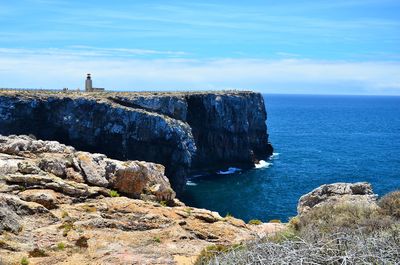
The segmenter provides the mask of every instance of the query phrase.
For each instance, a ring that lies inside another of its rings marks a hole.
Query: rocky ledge
[[[185,183],[185,179],[190,170],[233,165],[244,167],[254,166],[254,162],[272,155],[272,148],[268,141],[266,122],[266,112],[262,95],[258,93],[233,91],[213,92],[167,93],[87,93],[37,92],[0,91],[0,134],[6,135],[15,134],[34,134],[38,139],[54,140],[73,146],[79,150],[104,153],[110,158],[122,160],[143,160],[161,164],[166,167],[166,173],[175,189],[179,191]]]
[[[191,264],[206,246],[240,244],[281,230],[284,226],[280,224],[247,225],[242,221],[232,217],[222,218],[218,213],[207,210],[188,207],[175,198],[175,194],[164,174],[164,166],[157,164],[138,161],[120,161],[108,158],[104,155],[78,151],[71,147],[52,141],[36,140],[28,136],[0,136],[0,264],[19,264],[24,260],[32,264]]]
[[[297,208],[299,216],[306,213],[315,207],[320,207],[326,205],[331,205],[343,203],[349,203],[355,205],[368,205],[366,206],[376,205],[377,195],[373,193],[372,187],[370,183],[364,182],[358,182],[356,183],[341,183],[325,184],[302,196],[299,200]]]

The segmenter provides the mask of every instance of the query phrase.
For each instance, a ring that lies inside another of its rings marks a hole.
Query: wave
[[[187,187],[188,186],[197,186],[197,184],[189,180],[186,182]]]
[[[273,153],[270,157],[269,159],[273,159],[278,157],[280,154],[281,153]]]
[[[267,168],[271,165],[273,164],[268,162],[267,162],[263,160],[260,160],[259,163],[255,164],[255,167],[256,169]]]
[[[240,168],[230,167],[229,166],[228,170],[224,171],[221,170],[216,173],[222,175],[237,173],[236,172],[241,171],[241,169]]]

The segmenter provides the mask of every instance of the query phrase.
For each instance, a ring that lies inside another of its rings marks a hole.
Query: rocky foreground
[[[231,217],[223,218],[216,212],[188,207],[176,199],[162,165],[139,161],[120,161],[108,158],[104,155],[77,151],[72,147],[61,144],[57,142],[36,140],[28,136],[0,136],[0,264],[83,264],[193,264],[197,257],[205,247],[212,245],[229,245],[238,244],[274,233],[282,229],[284,225],[276,224],[246,225],[243,221]]]
[[[71,145],[80,150],[103,153],[112,158],[122,160],[142,160],[163,164],[166,168],[166,174],[175,190],[179,192],[185,183],[190,170],[206,170],[210,167],[236,166],[243,167],[252,167],[257,160],[264,159],[272,154],[272,148],[268,141],[267,127],[265,122],[267,117],[263,98],[261,94],[247,91],[238,91],[170,93],[151,92],[143,93],[128,92],[124,93],[111,92],[103,93],[95,93],[28,91],[0,91],[0,134],[6,135],[15,134],[32,134],[42,140],[54,140]]]

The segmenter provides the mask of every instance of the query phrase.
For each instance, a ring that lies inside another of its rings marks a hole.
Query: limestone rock
[[[304,195],[300,198],[297,206],[298,214],[301,214],[306,212],[310,209],[317,206],[328,203],[332,203],[340,201],[346,201],[356,203],[375,204],[376,202],[377,195],[373,193],[372,189],[371,184],[364,182],[359,182],[357,183],[338,183],[323,185]]]
[[[285,230],[286,229],[286,225],[281,223],[261,223],[263,224],[255,225],[251,225],[247,226],[253,231],[256,232],[256,233],[258,237],[263,238],[267,236],[273,235],[280,232]]]
[[[171,189],[169,181],[164,175],[164,168],[162,165],[151,163],[135,161],[132,161],[121,164],[120,162],[116,167],[115,176],[114,174],[112,186],[117,190],[136,198],[140,198],[140,194],[147,194],[154,195],[159,201],[164,200],[168,201],[175,198],[175,192]]]
[[[121,161],[110,159],[102,154],[93,154],[86,152],[77,152],[73,148],[53,142],[49,144],[45,141],[36,140],[27,136],[17,136],[5,137],[1,136],[0,150],[4,150],[12,154],[0,153],[0,174],[0,182],[5,181],[8,185],[3,184],[1,190],[7,191],[18,190],[9,185],[19,185],[20,189],[49,189],[75,197],[87,197],[103,195],[108,196],[109,191],[103,188],[111,188],[132,198],[145,198],[159,201],[164,200],[174,204],[175,193],[172,189],[169,181],[164,174],[165,169],[162,165],[140,161]],[[40,143],[39,147],[33,148],[34,143]],[[37,153],[31,153],[27,150],[33,150]]]
[[[98,157],[93,156],[89,153],[83,152],[78,152],[77,155],[77,159],[81,168],[82,168],[84,174],[88,183],[94,185],[103,187],[107,187],[108,186],[108,182],[106,178],[105,162],[103,161]]]
[[[18,136],[16,135],[11,135],[6,137],[0,135],[0,153],[15,155],[22,155],[26,152],[37,154],[44,153],[69,153],[74,151],[74,148],[59,143],[55,141],[47,141],[37,140],[25,135]]]
[[[44,171],[54,174],[56,176],[63,178],[65,178],[66,174],[66,168],[65,161],[53,157],[47,158],[49,157],[44,157],[46,158],[41,159],[39,163],[39,167]]]
[[[29,257],[30,264],[56,264],[67,260],[69,264],[130,264],[137,261],[138,264],[176,264],[177,260],[194,260],[205,247],[215,244],[236,244],[257,238],[260,233],[250,228],[242,221],[232,218],[224,220],[218,213],[206,210],[187,207],[176,198],[162,165],[140,161],[121,161],[110,159],[103,155],[76,151],[72,148],[53,142],[49,143],[25,136],[0,137],[0,186],[0,243],[0,263],[20,264],[21,257],[27,256],[36,249],[43,250],[47,257]],[[121,197],[111,197],[110,189],[117,190]],[[56,250],[61,242],[66,246],[64,251]],[[147,201],[129,198],[124,196],[151,199]],[[168,201],[167,205],[151,200]]]
[[[9,231],[13,233],[17,233],[22,229],[21,220],[21,219],[15,212],[8,208],[6,204],[2,203],[0,203],[0,234],[4,231]]]
[[[35,202],[40,204],[50,210],[53,209],[57,208],[60,201],[58,198],[61,195],[59,195],[55,192],[52,190],[40,190],[30,189],[32,190],[27,190],[20,193],[18,195],[20,198],[26,201]]]
[[[22,200],[17,196],[9,194],[0,193],[0,204],[5,205],[14,212],[19,215],[30,215],[38,213],[47,213],[48,211],[46,208],[39,204],[34,202],[27,202]]]
[[[210,210],[198,209],[193,209],[191,213],[195,218],[211,223],[217,222],[222,220],[222,217],[218,214],[220,213],[209,211]]]
[[[30,163],[26,161],[24,161],[19,163],[18,164],[18,171],[22,173],[23,174],[37,174],[41,172],[40,168],[34,164]]]

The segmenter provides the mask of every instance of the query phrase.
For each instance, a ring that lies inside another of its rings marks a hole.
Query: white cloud
[[[395,94],[400,95],[400,62],[372,62],[320,61],[301,59],[263,60],[255,59],[224,59],[194,60],[178,58],[144,59],[87,55],[83,53],[66,53],[58,50],[53,53],[42,53],[36,54],[22,51],[24,56],[16,55],[17,50],[9,51],[1,48],[0,53],[0,87],[71,88],[83,87],[83,80],[86,73],[93,73],[94,85],[108,89],[157,90],[222,89],[234,88],[255,90],[270,93],[361,94]],[[124,49],[110,52],[126,53]]]

